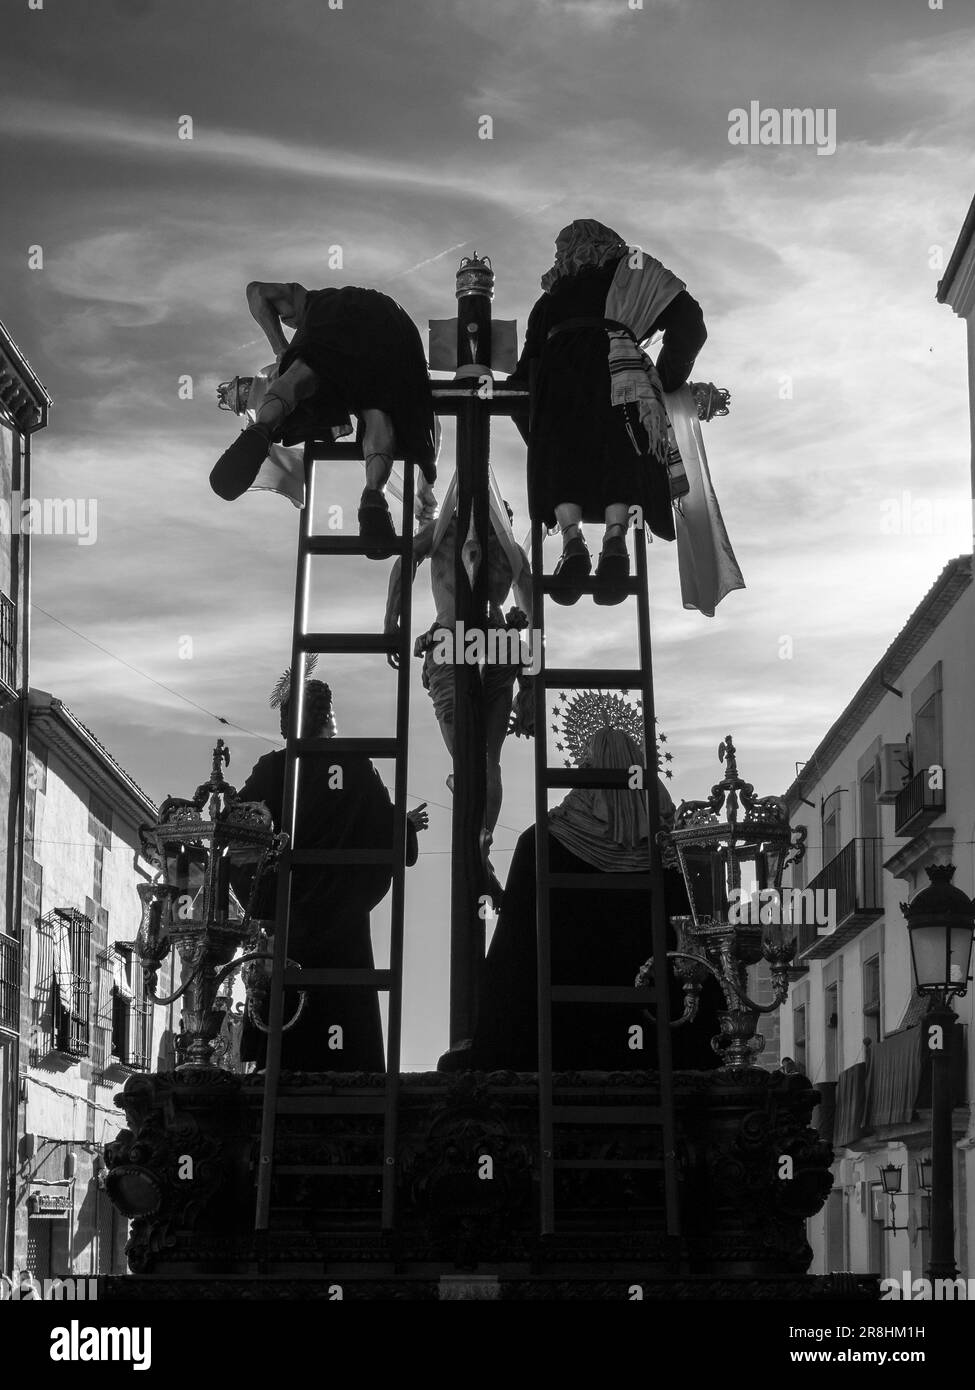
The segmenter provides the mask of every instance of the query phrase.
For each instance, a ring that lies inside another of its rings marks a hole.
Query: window
[[[132,947],[116,945],[113,949],[114,957],[114,983],[111,990],[111,1053],[113,1060],[122,1065],[139,1069],[148,1069],[150,1061],[151,1021],[149,1002],[144,993],[141,965],[135,958]]]
[[[59,908],[53,911],[38,924],[38,944],[32,1016],[35,1053],[56,1050],[77,1058],[88,1057],[90,1046],[91,944],[91,920],[76,909]]]
[[[825,1074],[824,1081],[836,1081],[838,1077],[840,1051],[839,1047],[840,1029],[840,983],[834,982],[824,992],[825,1028],[824,1051]]]
[[[836,855],[840,848],[840,810],[838,802],[834,802],[832,808],[828,809],[824,806],[823,817],[823,866],[827,865]]]
[[[879,1042],[882,1036],[881,1013],[881,985],[880,956],[877,954],[864,961],[862,968],[864,1039],[873,1044]]]
[[[874,766],[859,782],[860,835],[866,839],[873,839],[881,835],[879,810],[877,800],[877,781],[876,770]]]
[[[0,593],[0,679],[12,690],[17,688],[17,657],[16,646],[17,636],[16,605],[4,594]]]
[[[913,764],[915,774],[932,766],[943,767],[941,699],[940,690],[932,694],[914,715],[913,740]]]
[[[802,1004],[793,1008],[793,1049],[794,1059],[798,1072],[803,1075],[807,1075],[807,1027],[806,1020],[807,1016],[806,1005]]]

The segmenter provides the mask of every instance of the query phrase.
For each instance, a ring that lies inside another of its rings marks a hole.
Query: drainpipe
[[[22,1102],[21,1055],[21,1028],[25,980],[29,992],[30,943],[24,930],[26,801],[28,790],[28,765],[31,581],[31,535],[20,530],[18,536],[19,565],[22,581],[20,676],[20,760],[18,770],[16,883],[13,903],[16,935],[21,947],[20,982],[18,996],[21,1006],[21,1018],[12,1048],[12,1103],[9,1108],[9,1149],[11,1164],[11,1180],[9,1184],[5,1269],[12,1273],[14,1264],[17,1206],[17,1157],[20,1133],[26,1128],[26,1098]],[[31,496],[31,435],[29,431],[21,435],[20,456],[20,489],[22,497]]]

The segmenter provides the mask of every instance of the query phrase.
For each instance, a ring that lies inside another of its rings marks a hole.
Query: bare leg
[[[363,451],[365,462],[365,479],[367,488],[379,491],[383,490],[392,470],[395,445],[392,420],[388,414],[380,410],[368,409],[362,412],[364,428]]]
[[[624,535],[629,525],[629,505],[624,503],[616,503],[605,507],[605,523],[608,534],[611,527],[622,527]]]
[[[562,503],[555,507],[555,515],[563,537],[563,544],[571,537],[570,533],[574,530],[576,534],[581,534],[579,529],[582,516],[582,509],[580,505],[575,503]]]
[[[486,785],[485,827],[490,838],[498,820],[502,802],[503,790],[501,768],[501,752],[507,732],[512,703],[513,681],[512,686],[498,692],[488,704],[485,713],[485,725],[487,760]]]
[[[363,446],[366,485],[362,495],[358,514],[360,537],[370,543],[369,557],[376,559],[387,558],[395,552],[398,541],[383,490],[392,470],[395,444],[392,421],[389,415],[379,410],[367,409],[362,412],[363,429]]]
[[[256,424],[266,427],[273,433],[277,432],[283,422],[296,408],[299,403],[314,394],[317,386],[317,378],[311,368],[300,360],[293,363],[268,389],[256,417]]]

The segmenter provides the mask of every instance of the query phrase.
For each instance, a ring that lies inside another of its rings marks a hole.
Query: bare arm
[[[531,570],[528,557],[522,548],[517,547],[522,559],[522,565],[518,574],[514,577],[512,587],[516,605],[527,615],[530,626],[533,620]]]
[[[399,613],[401,598],[402,572],[402,557],[398,557],[391,568],[384,624],[384,633],[389,634],[396,633],[399,628]],[[429,522],[419,530],[414,538],[412,563],[411,584],[415,576],[418,566],[431,552],[435,523]],[[398,667],[398,656],[394,653],[390,653],[387,658],[390,665]]]
[[[246,291],[247,303],[252,316],[260,326],[276,356],[285,351],[289,344],[281,329],[281,319],[295,316],[295,307],[290,287],[282,282],[249,282]]]

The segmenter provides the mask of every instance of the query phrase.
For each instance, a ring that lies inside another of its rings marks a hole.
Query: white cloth
[[[634,247],[617,267],[606,298],[606,317],[626,325],[632,334],[610,330],[608,362],[612,405],[616,407],[634,406],[640,423],[646,431],[650,453],[663,463],[668,447],[668,424],[661,383],[654,363],[638,345],[648,337],[658,316],[686,285],[657,260]],[[634,438],[634,447],[641,449],[641,445]]]
[[[707,616],[714,616],[715,607],[727,593],[745,586],[722,516],[711,480],[696,403],[689,386],[685,384],[677,392],[664,394],[673,432],[686,472],[690,491],[674,507],[679,574],[683,606],[699,610]]]
[[[288,499],[297,507],[303,507],[305,500],[303,445],[287,446],[272,444],[268,455],[249,491],[264,490],[274,492]],[[272,364],[263,368],[254,376],[248,397],[245,416],[252,424],[255,420],[276,373],[276,365]],[[332,427],[331,431],[334,439],[342,438],[354,432],[351,423]]]
[[[488,494],[490,523],[508,560],[512,576],[512,586],[516,604],[527,615],[531,616],[531,580],[529,563],[525,552],[515,538],[493,469],[489,469],[489,483]],[[455,472],[448,485],[436,522],[431,547],[431,555],[437,550],[455,513],[457,504],[457,476]],[[471,569],[466,562],[467,547],[472,544],[470,534],[465,549],[465,565],[472,583]]]

